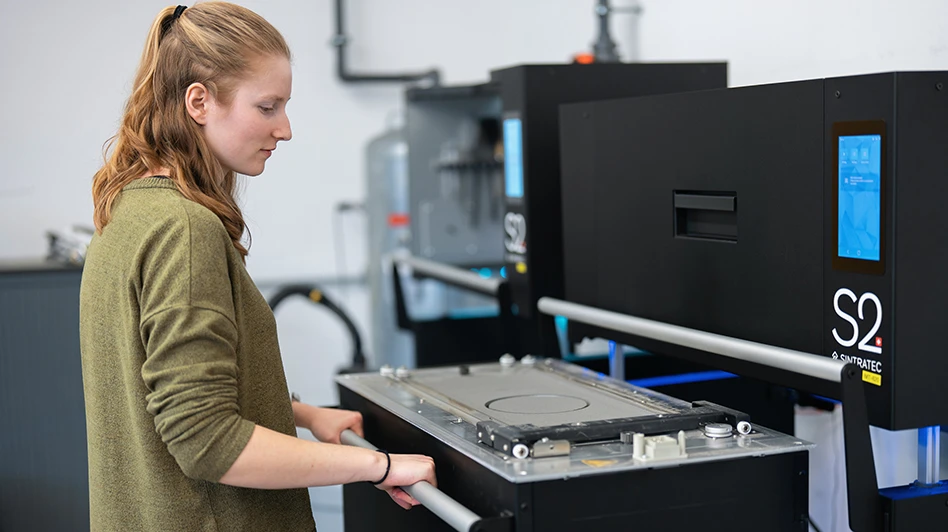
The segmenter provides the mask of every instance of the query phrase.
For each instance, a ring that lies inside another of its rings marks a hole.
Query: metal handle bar
[[[489,295],[497,295],[499,288],[503,281],[499,279],[485,279],[476,273],[456,267],[413,256],[401,256],[393,258],[395,263],[411,266],[416,273],[475,291]]]
[[[481,520],[479,516],[444,493],[426,481],[421,481],[413,485],[400,487],[417,500],[429,510],[443,520],[454,529],[460,532],[468,532],[474,524]],[[343,444],[374,450],[378,449],[375,445],[362,438],[352,431],[348,429],[342,432],[340,439]]]
[[[588,324],[703,351],[838,383],[842,381],[841,372],[846,362],[812,354],[749,341],[664,323],[551,298],[545,297],[538,301],[539,310],[548,315],[557,315]]]

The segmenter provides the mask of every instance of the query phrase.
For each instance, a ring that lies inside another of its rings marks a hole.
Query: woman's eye
[[[275,110],[274,109],[273,107],[259,106],[260,111],[266,114],[271,113]]]

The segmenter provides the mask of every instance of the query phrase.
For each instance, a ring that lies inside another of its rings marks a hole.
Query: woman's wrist
[[[385,470],[383,474],[379,479],[374,481],[370,481],[372,485],[377,485],[381,484],[386,481],[390,473],[391,467],[391,458],[388,452],[384,450],[378,449],[376,451],[384,456],[386,461],[386,465]]]
[[[382,478],[384,482],[383,475],[386,480],[390,472],[390,457],[385,453],[374,450],[369,453],[371,456],[371,465],[366,470],[365,481],[370,483],[375,484]]]

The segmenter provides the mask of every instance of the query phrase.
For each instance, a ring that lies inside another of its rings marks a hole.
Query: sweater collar
[[[177,189],[175,184],[170,178],[155,176],[157,177],[151,177],[136,179],[123,187],[122,191],[141,189],[157,188],[172,189]]]

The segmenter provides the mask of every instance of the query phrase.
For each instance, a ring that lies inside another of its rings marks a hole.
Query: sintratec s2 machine
[[[761,530],[805,532],[807,525],[808,443],[752,423],[746,413],[705,401],[687,402],[551,358],[506,355],[498,361],[419,369],[383,368],[380,374],[338,376],[341,406],[362,411],[367,440],[390,451],[428,454],[436,460],[440,491],[420,483],[408,490],[425,505],[406,514],[371,485],[344,486],[346,529],[537,531],[636,526],[667,530]],[[536,303],[540,297],[564,297],[563,258],[559,170],[558,105],[565,102],[725,86],[726,65],[591,65],[587,66],[524,66],[492,73],[493,89],[501,96],[497,130],[503,143],[503,218],[472,202],[460,213],[495,231],[495,263],[506,267],[508,280],[480,279],[467,270],[471,257],[488,249],[488,238],[469,248],[446,239],[463,233],[441,187],[415,188],[414,179],[448,171],[448,191],[464,190],[455,171],[468,170],[463,156],[430,164],[437,152],[429,150],[425,164],[411,163],[414,256],[395,259],[421,274],[497,298],[509,325],[500,344],[516,354],[529,349],[558,356],[555,335],[540,338],[546,322]],[[434,126],[449,127],[445,99],[456,115],[462,107],[488,108],[486,87],[411,96]],[[409,160],[424,152],[412,148],[420,116],[408,108]],[[366,441],[346,433],[344,443],[373,447]],[[498,350],[482,348],[480,358],[497,360]],[[462,105],[464,95],[482,100]],[[415,205],[424,206],[424,214],[416,218]],[[398,315],[406,320],[403,298]],[[418,231],[427,231],[428,236],[416,241]],[[480,179],[491,179],[482,165]],[[468,184],[468,199],[477,187]]]
[[[566,284],[565,300],[579,308],[603,311],[612,322],[598,322],[602,333],[653,352],[673,355],[839,399],[841,388],[806,368],[815,360],[849,363],[845,378],[862,383],[869,423],[889,430],[920,429],[919,471],[917,484],[854,495],[854,468],[872,466],[859,434],[846,430],[851,522],[854,530],[948,530],[948,486],[938,478],[939,426],[948,422],[948,358],[940,352],[946,320],[948,248],[936,237],[948,224],[948,150],[948,72],[880,74],[569,105],[561,111],[563,208]],[[772,359],[762,364],[743,359],[722,337],[759,343]],[[813,354],[815,359],[782,357],[784,349]],[[854,409],[844,396],[844,417]]]

